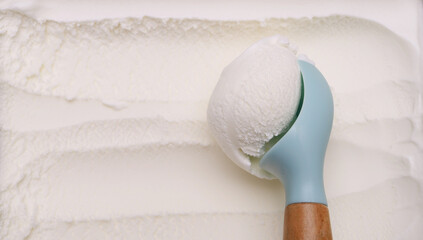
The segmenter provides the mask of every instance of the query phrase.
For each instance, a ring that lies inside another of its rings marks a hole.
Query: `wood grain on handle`
[[[332,240],[332,235],[329,216],[329,212],[328,207],[322,204],[316,203],[295,203],[289,205],[285,207],[284,226],[284,240]]]

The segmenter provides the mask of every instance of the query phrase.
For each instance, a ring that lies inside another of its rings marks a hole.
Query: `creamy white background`
[[[371,1],[363,0],[350,1],[324,0],[315,1],[311,0],[245,0],[234,0],[230,1],[220,0],[210,1],[182,0],[178,1],[166,0],[159,1],[149,0],[138,1],[134,0],[125,0],[119,1],[109,0],[6,0],[0,0],[0,9],[16,9],[36,18],[41,19],[52,19],[60,21],[89,20],[111,18],[153,16],[158,17],[191,18],[230,20],[263,19],[271,17],[300,17],[325,16],[334,14],[349,15],[373,20],[382,24],[401,36],[409,40],[414,46],[418,46],[421,41],[418,29],[422,30],[421,21],[422,3],[418,0],[375,0]]]
[[[108,2],[86,1],[82,2],[68,1],[2,1],[0,7],[5,8],[14,8],[38,19],[54,19],[62,21],[88,20],[121,17],[140,17],[147,15],[162,17],[190,17],[214,19],[260,19],[270,17],[284,17],[323,16],[331,14],[342,14],[353,15],[375,20],[379,22],[410,42],[417,55],[420,50],[418,25],[420,1],[358,1],[350,3],[336,1],[322,1],[316,4],[310,1],[282,2],[273,1],[247,2],[233,2],[229,4],[222,2],[209,2],[195,3],[187,1],[176,3],[172,1],[162,3],[130,1]],[[160,148],[143,152],[135,152],[128,151],[125,163],[121,165],[113,164],[120,155],[101,153],[104,158],[103,163],[109,163],[100,166],[86,155],[79,157],[71,154],[63,157],[60,167],[54,167],[49,173],[48,180],[61,179],[61,183],[51,182],[42,184],[49,184],[53,193],[47,202],[43,202],[45,188],[34,202],[38,204],[38,220],[50,220],[36,228],[34,236],[48,236],[46,229],[55,229],[55,225],[48,222],[52,219],[58,218],[64,220],[73,221],[76,213],[67,207],[75,206],[71,196],[61,196],[61,188],[65,187],[70,190],[64,194],[74,193],[84,195],[90,193],[90,185],[84,187],[84,179],[94,186],[102,186],[101,178],[93,179],[91,171],[102,171],[110,174],[111,178],[106,178],[109,182],[100,189],[100,196],[108,196],[108,186],[113,185],[113,178],[121,183],[140,180],[136,176],[137,171],[142,172],[146,167],[155,170],[151,172],[159,172],[164,169],[155,169],[160,164],[153,161],[146,161],[142,167],[137,160],[137,154],[146,154],[149,160],[154,153],[164,150]],[[344,182],[338,185],[332,182],[329,186],[328,193],[330,198],[341,197],[333,205],[339,211],[335,217],[334,228],[339,239],[352,239],[347,234],[360,229],[360,222],[372,222],[367,219],[353,219],[355,211],[368,211],[368,216],[375,217],[372,221],[384,221],[390,217],[378,216],[378,209],[361,209],[359,205],[379,206],[381,210],[390,208],[384,204],[395,204],[401,200],[401,195],[391,201],[384,201],[383,196],[391,196],[391,190],[385,187],[373,189],[365,181],[380,183],[402,174],[406,174],[408,166],[399,166],[396,158],[387,156],[388,162],[371,162],[372,166],[366,166],[363,173],[365,177],[345,176],[351,173],[360,172],[360,164],[368,164],[367,158],[371,159],[371,155],[364,156],[356,155],[361,149],[347,148],[333,144],[330,151],[329,159],[335,159],[337,155],[349,154],[362,161],[348,166],[348,161],[337,162],[332,160],[326,165],[328,172],[333,173],[328,179],[335,179],[337,170],[342,177],[356,180],[348,185]],[[58,126],[53,126],[40,119],[34,121],[34,125],[28,126],[23,119],[14,118],[15,122],[9,123],[8,127],[22,130],[45,129],[70,125],[85,121],[115,119],[116,115],[95,102],[86,102],[76,101],[69,105],[65,100],[53,101],[42,98],[35,98],[22,92],[12,90],[6,93],[15,95],[16,106],[24,106],[25,102],[33,102],[38,108],[34,113],[26,112],[29,116],[52,116],[58,121],[47,121]],[[248,209],[259,214],[256,216],[250,212],[244,216],[235,214],[231,216],[221,215],[213,216],[215,223],[206,216],[190,215],[186,217],[184,221],[197,224],[197,229],[206,229],[205,233],[217,237],[207,231],[207,224],[221,226],[225,223],[231,225],[237,221],[244,224],[255,224],[258,218],[264,225],[272,225],[280,216],[273,212],[279,203],[268,199],[269,206],[254,207],[250,204],[255,201],[259,202],[267,196],[282,199],[281,193],[277,194],[271,191],[279,188],[278,183],[263,183],[238,172],[239,176],[233,176],[233,185],[223,182],[216,182],[216,186],[226,186],[225,189],[213,189],[217,191],[229,192],[233,190],[231,186],[244,186],[240,191],[239,196],[248,196],[249,194],[244,182],[239,183],[235,181],[248,181],[258,195],[254,198],[243,201],[239,199],[239,209],[243,210]],[[406,122],[387,121],[380,125],[373,125],[352,128],[338,136],[349,142],[361,143],[373,147],[387,146],[392,139],[406,137],[412,132],[412,127]],[[137,138],[135,133],[128,129],[126,133],[121,131],[118,136],[129,136],[130,142],[137,144],[145,144],[145,141],[155,144],[168,141],[177,141],[183,130],[197,129],[198,134],[191,136],[183,135],[194,139],[186,140],[205,145],[210,144],[209,136],[204,131],[203,123],[187,122],[181,130],[177,131],[164,120],[169,129],[163,132],[160,120],[154,119],[152,123],[146,122],[128,121],[128,126],[135,126],[142,132],[144,126],[153,126],[143,130],[149,129],[151,136],[160,136],[166,133],[170,138],[165,140],[160,138],[154,139]],[[141,207],[135,208],[135,213],[131,205],[139,203],[127,199],[126,206],[119,206],[121,200],[115,196],[109,196],[110,200],[102,203],[112,205],[109,210],[106,205],[100,204],[96,206],[84,205],[78,205],[83,210],[82,219],[107,219],[114,216],[117,220],[122,216],[140,213],[155,215],[160,212],[160,206],[168,203],[162,199],[156,199],[155,208],[145,209]],[[191,164],[197,168],[198,172],[185,179],[176,180],[179,176],[174,172],[183,172],[184,165],[173,164],[164,170],[163,174],[170,176],[175,180],[165,189],[169,192],[162,196],[178,195],[177,186],[192,178],[199,177],[207,179],[215,178],[204,173],[207,165],[198,165],[197,159],[201,159],[205,155],[195,150],[189,152],[189,158],[184,151],[176,152],[175,159],[185,159],[183,164]],[[119,227],[139,224],[143,226],[150,221],[151,226],[179,226],[189,233],[198,234],[194,229],[187,229],[177,216],[170,215],[164,218],[146,220],[141,224],[133,220],[126,218],[119,220]],[[159,107],[133,104],[128,107],[112,101],[110,105],[116,108],[124,108],[120,114],[133,118],[152,117]],[[397,129],[378,141],[381,142],[367,142],[358,135],[353,135],[359,131],[369,131],[379,135],[379,130],[388,127]],[[78,233],[79,229],[105,229],[112,228],[113,223],[107,222],[103,224],[86,222],[73,223],[71,232]],[[191,114],[187,109],[176,104],[173,110],[166,113],[169,118],[184,119]],[[209,208],[215,211],[221,206],[227,206],[220,209],[223,212],[237,212],[232,205],[225,205],[223,201],[227,198],[216,196],[209,201],[219,203]],[[97,129],[89,124],[85,127],[91,131],[103,132],[107,137],[117,133],[107,125],[113,126],[113,122],[106,122]],[[176,213],[189,211],[181,201],[185,197],[178,198],[165,209],[175,209]],[[110,144],[118,144],[120,139],[123,145],[127,144],[125,138],[119,139],[110,143],[106,139],[94,138],[99,147]],[[406,182],[401,182],[393,185],[407,193],[415,191],[413,185]],[[417,178],[421,177],[422,162],[414,161],[411,174]],[[218,152],[209,152],[202,161],[210,161],[217,158],[227,160]],[[335,76],[339,74],[329,69],[330,64],[321,61],[322,70]],[[189,206],[191,211],[198,212],[204,211],[205,205],[199,204]],[[399,226],[404,228],[403,239],[416,239],[407,234],[408,228],[413,229],[417,226]],[[231,229],[221,230],[222,234],[231,232],[242,231],[242,224]],[[111,173],[125,172],[128,166],[132,166],[132,172],[128,172],[124,179],[116,179],[123,175]],[[189,106],[201,112],[206,105],[204,102]],[[61,129],[60,135],[72,137],[72,129]],[[230,162],[220,165],[231,172],[236,171]],[[347,197],[342,195],[368,190],[372,191],[360,195]],[[65,115],[76,112],[80,112],[84,119],[74,118],[70,114],[67,119]],[[398,218],[407,218],[414,213],[407,213],[407,208],[400,214]],[[323,56],[318,50],[312,49],[302,49],[318,56]],[[115,194],[120,192],[124,194],[129,189],[114,187]],[[341,223],[343,217],[351,222],[350,229]],[[51,109],[68,109],[54,114],[48,114]],[[16,116],[28,110],[24,108],[15,110]],[[414,141],[421,146],[421,136],[416,135]],[[378,114],[389,116],[392,112],[381,110]],[[202,189],[203,194],[207,195],[207,190],[190,183],[196,189]],[[196,199],[195,193],[191,193],[184,199]],[[170,156],[162,158],[163,164],[172,160]],[[162,230],[158,235],[165,238],[164,234],[173,232]],[[62,172],[67,166],[80,168]],[[380,166],[384,167],[379,175],[374,173]],[[185,236],[180,232],[174,229],[175,236]],[[78,147],[83,147],[83,143],[79,146],[78,138],[74,140]],[[260,215],[260,211],[271,212],[267,215]],[[78,179],[74,179],[72,172],[78,173]],[[390,225],[374,223],[374,227]],[[29,205],[34,204],[33,199],[28,199]],[[56,208],[56,212],[48,211],[51,207]],[[383,229],[374,229],[374,232],[383,232]],[[418,197],[407,194],[405,198]],[[363,233],[372,229],[371,228],[362,229]],[[407,146],[403,145],[400,152],[405,150]],[[145,201],[152,203],[154,197]],[[146,189],[154,194],[155,189]],[[53,104],[46,108],[44,103]],[[336,89],[344,89],[340,84]],[[76,187],[75,183],[80,183],[81,187]],[[379,156],[377,152],[373,152],[375,157]],[[403,167],[405,172],[397,171]],[[393,229],[384,233],[389,235]],[[377,235],[373,235],[373,239],[378,239]],[[172,185],[175,192],[171,193]],[[415,232],[409,233],[416,237]],[[419,224],[417,219],[413,224]],[[149,180],[149,175],[144,178]],[[150,233],[152,237],[156,233]],[[107,100],[102,102],[108,104]],[[260,190],[264,186],[268,187]]]

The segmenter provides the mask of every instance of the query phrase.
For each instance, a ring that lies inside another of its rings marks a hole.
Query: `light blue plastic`
[[[260,166],[264,169],[280,179],[284,185],[286,194],[286,205],[294,203],[307,202],[327,204],[323,181],[323,166],[326,149],[332,127],[333,117],[333,100],[331,92],[326,80],[315,66],[305,61],[298,60],[303,80],[303,101],[301,109],[297,118],[294,123],[285,135],[264,155],[260,161]]]

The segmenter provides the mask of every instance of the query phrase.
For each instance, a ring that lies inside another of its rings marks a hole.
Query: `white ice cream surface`
[[[397,239],[418,240],[422,235],[423,210],[419,180],[423,171],[422,156],[421,87],[418,56],[410,44],[380,25],[369,21],[341,16],[307,19],[271,19],[264,21],[213,21],[193,19],[178,19],[142,18],[60,23],[52,21],[39,22],[27,16],[8,11],[0,13],[0,240],[111,239],[281,239],[283,228],[284,191],[279,181],[262,180],[245,172],[230,161],[213,139],[207,123],[207,103],[223,69],[252,44],[263,38],[279,34],[287,37],[312,59],[328,81],[334,97],[335,119],[325,161],[325,183],[335,239]]]
[[[208,121],[212,132],[218,143],[228,157],[244,169],[259,177],[266,178],[272,178],[270,174],[259,168],[257,162],[250,159],[263,157],[265,150],[265,146],[273,137],[283,134],[295,119],[301,96],[301,76],[294,48],[285,37],[277,36],[263,39],[251,46],[225,68],[222,73],[218,83],[210,99],[208,110]]]

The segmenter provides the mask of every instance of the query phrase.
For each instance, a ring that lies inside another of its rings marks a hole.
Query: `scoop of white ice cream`
[[[297,61],[295,48],[290,44],[288,40],[280,36],[273,36],[259,41],[250,47],[226,67],[223,71],[211,97],[208,108],[208,122],[216,140],[227,156],[242,168],[255,175],[262,178],[274,178],[269,174],[258,166],[259,158],[265,154],[265,144],[273,138],[287,130],[295,118],[301,96],[301,75]]]

